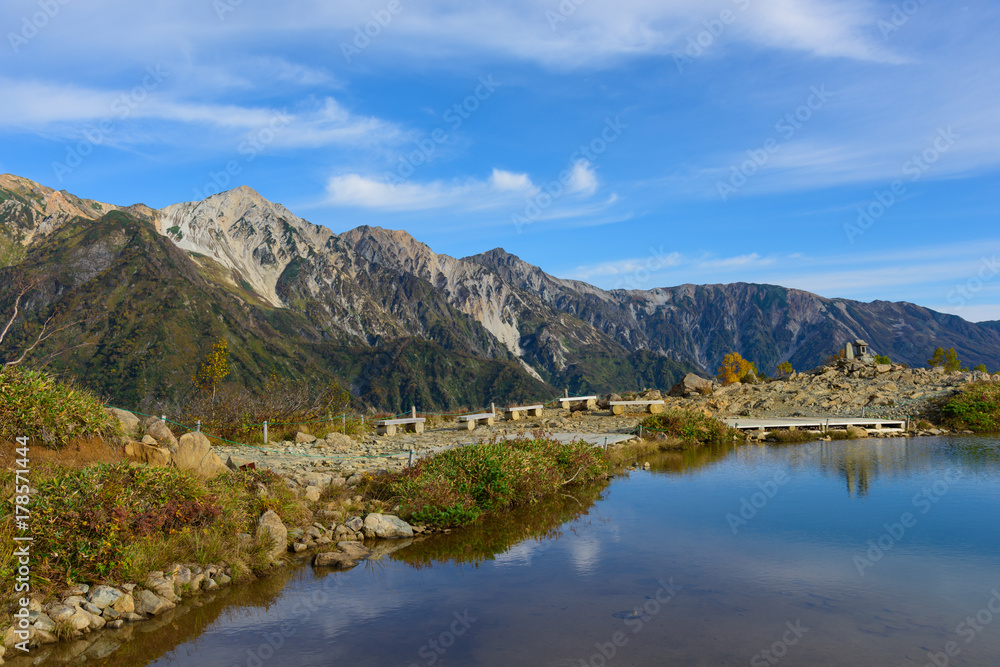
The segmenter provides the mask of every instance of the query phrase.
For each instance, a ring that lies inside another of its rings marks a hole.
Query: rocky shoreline
[[[531,436],[539,431],[590,434],[633,434],[645,414],[637,412],[616,416],[607,411],[607,400],[661,399],[670,407],[698,410],[710,416],[775,417],[865,415],[869,417],[932,417],[936,403],[973,381],[1000,381],[1000,377],[974,372],[943,373],[943,369],[910,369],[896,365],[872,366],[844,361],[805,373],[792,373],[772,381],[724,386],[690,375],[664,396],[657,390],[600,397],[597,411],[545,409],[540,417],[518,422],[500,421],[472,432],[451,422],[433,423],[424,433],[354,438],[334,432],[320,438],[301,431],[294,439],[259,448],[212,446],[202,433],[188,433],[176,439],[163,422],[153,417],[142,422],[130,414],[115,410],[127,431],[142,437],[127,444],[128,457],[154,465],[173,465],[203,477],[251,463],[277,471],[309,509],[309,523],[288,528],[272,509],[260,516],[257,531],[271,537],[273,567],[310,558],[314,567],[350,569],[366,558],[380,557],[412,543],[427,531],[386,513],[350,514],[341,504],[319,502],[328,487],[354,487],[366,472],[404,469],[411,457],[502,437]],[[69,641],[71,648],[59,651],[58,662],[106,658],[128,640],[130,624],[159,618],[182,603],[219,590],[231,583],[233,573],[226,563],[202,565],[176,563],[166,571],[150,572],[142,583],[70,587],[48,604],[32,598],[27,621],[32,664],[54,651],[59,640]],[[5,631],[0,659],[15,657],[17,620]],[[947,432],[927,425],[907,435],[939,435]],[[360,504],[360,495],[350,499]]]

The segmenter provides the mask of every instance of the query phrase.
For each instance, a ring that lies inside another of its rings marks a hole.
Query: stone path
[[[646,415],[641,413],[612,416],[605,410],[569,413],[561,409],[545,409],[541,417],[517,421],[497,421],[494,426],[480,426],[471,432],[453,422],[430,421],[422,434],[405,433],[389,436],[365,435],[354,439],[335,432],[312,443],[281,442],[262,447],[219,445],[213,448],[224,461],[230,455],[238,465],[249,462],[284,473],[320,472],[337,474],[346,477],[358,472],[401,469],[407,465],[412,450],[417,457],[452,448],[491,440],[530,437],[538,431],[565,442],[580,439],[602,446],[606,437],[611,444],[630,439],[630,433]]]

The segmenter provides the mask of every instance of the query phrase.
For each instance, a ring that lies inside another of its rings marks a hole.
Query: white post
[[[201,430],[201,421],[199,420],[197,420],[196,425],[196,432],[200,432]]]
[[[265,422],[263,422],[263,440],[265,445],[269,444],[268,443],[268,424],[265,420]]]
[[[414,450],[410,450],[409,453],[408,467],[412,467],[413,463],[414,455]]]
[[[411,406],[411,418],[416,418],[416,411],[415,406]]]
[[[165,424],[167,420],[166,415],[161,415],[161,419]]]
[[[495,403],[491,403],[491,410],[494,417],[496,417],[496,412]]]
[[[342,433],[346,435],[346,414],[342,414]]]

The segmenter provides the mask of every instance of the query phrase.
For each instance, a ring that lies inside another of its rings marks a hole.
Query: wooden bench
[[[504,408],[504,413],[507,419],[513,421],[520,420],[523,412],[527,416],[539,417],[542,415],[543,405],[538,405],[511,407]]]
[[[564,409],[570,409],[571,404],[575,402],[586,402],[586,410],[592,410],[596,408],[596,404],[597,396],[580,396],[578,397],[564,397],[559,399],[561,407]]]
[[[478,413],[480,414],[463,415],[458,417],[457,420],[461,425],[462,423],[467,430],[474,430],[477,425],[493,425],[495,417],[494,413]]]
[[[665,402],[664,400],[651,400],[643,401],[639,401],[610,401],[609,405],[613,415],[620,415],[624,414],[628,406],[644,406],[650,414],[663,413]]]
[[[398,426],[415,433],[422,433],[424,429],[425,418],[421,418],[411,417],[412,418],[394,419],[385,419],[376,421],[377,435],[395,435],[397,431]]]

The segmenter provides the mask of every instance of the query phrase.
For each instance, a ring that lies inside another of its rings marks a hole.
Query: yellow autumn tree
[[[215,342],[212,349],[200,365],[196,378],[197,385],[203,390],[211,389],[213,398],[215,397],[218,384],[230,373],[228,346],[224,338],[219,337]]]
[[[717,376],[723,386],[732,384],[741,380],[749,371],[753,369],[753,364],[742,357],[739,353],[734,352],[725,355],[723,361],[719,367],[717,372]]]

